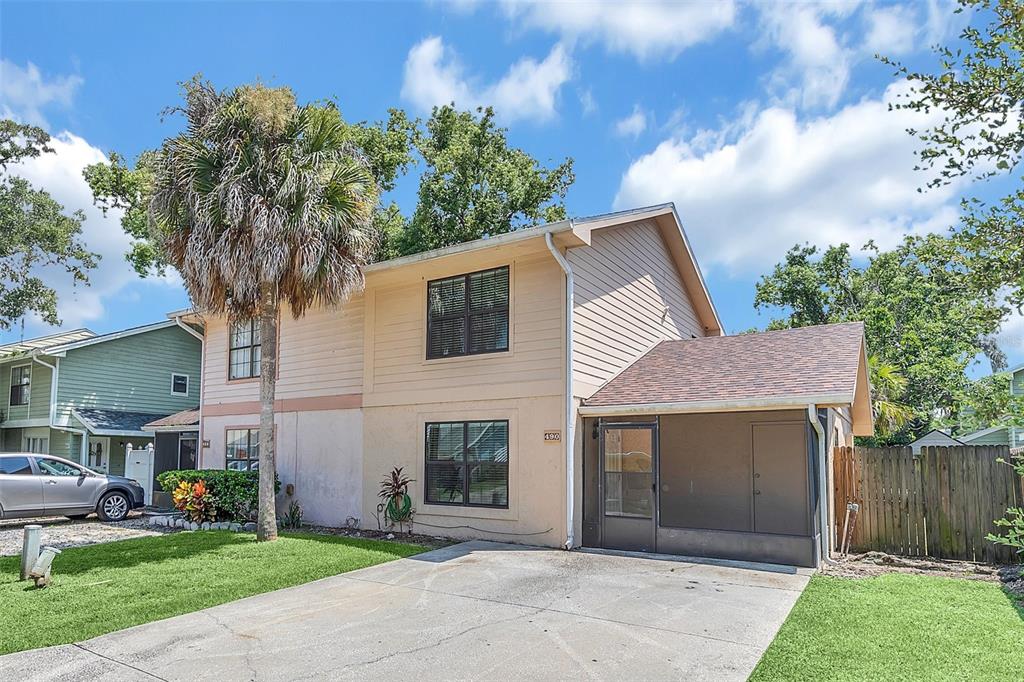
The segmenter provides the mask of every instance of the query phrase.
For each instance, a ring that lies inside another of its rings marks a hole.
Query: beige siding
[[[280,322],[279,371],[276,395],[278,399],[306,398],[361,393],[363,371],[363,299],[361,295],[350,300],[339,310],[317,309],[296,320],[284,311]],[[226,318],[211,318],[207,324],[206,338],[207,344],[203,375],[204,405],[258,400],[258,380],[228,381],[228,334]]]
[[[367,360],[364,405],[432,403],[471,399],[511,398],[560,394],[563,365],[563,274],[549,253],[496,263],[466,263],[438,277],[454,275],[499,265],[510,264],[510,350],[506,352],[432,360],[426,360],[426,278],[394,285],[366,290],[372,312],[368,317]]]
[[[577,395],[588,397],[605,382],[660,340],[703,336],[704,332],[682,280],[658,228],[653,222],[646,221],[593,231],[591,246],[570,250],[568,256],[575,275],[574,342],[574,390]]]

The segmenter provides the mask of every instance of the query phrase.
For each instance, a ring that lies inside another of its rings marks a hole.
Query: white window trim
[[[12,365],[10,368],[8,390],[7,399],[8,397],[8,412],[7,419],[10,420],[10,411],[12,407],[26,408],[26,413],[30,414],[31,410],[31,388],[33,379],[32,362],[22,364]],[[15,369],[29,367],[29,380],[28,401],[23,405],[11,405],[11,390],[13,386],[13,375]]]
[[[173,396],[189,396],[191,384],[190,383],[190,376],[183,373],[175,372],[171,373],[170,394]],[[186,389],[184,393],[175,391],[174,388],[174,381],[176,377],[185,377]]]

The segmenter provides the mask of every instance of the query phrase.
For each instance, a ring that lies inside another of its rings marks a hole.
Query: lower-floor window
[[[228,429],[226,436],[226,458],[225,469],[242,471],[249,470],[258,470],[259,450],[259,429]]]
[[[493,421],[432,422],[426,424],[425,453],[425,498],[427,503],[438,504],[508,508],[509,442],[508,438],[509,422],[505,420]]]
[[[26,451],[28,452],[40,454],[49,454],[49,440],[45,437],[26,437]]]

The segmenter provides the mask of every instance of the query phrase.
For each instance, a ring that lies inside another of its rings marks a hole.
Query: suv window
[[[28,457],[0,457],[0,474],[19,475],[31,475],[32,471]]]
[[[63,476],[78,476],[83,472],[78,468],[57,460],[37,458],[36,460],[42,475]]]

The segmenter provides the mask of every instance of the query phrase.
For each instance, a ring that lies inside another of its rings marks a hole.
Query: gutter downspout
[[[818,419],[817,407],[814,403],[807,406],[808,417],[818,437],[818,454],[819,464],[818,468],[820,537],[819,550],[820,563],[833,565],[837,563],[831,559],[829,546],[831,534],[829,526],[829,518],[827,486],[828,485],[826,469],[827,464],[826,437],[824,430]]]
[[[196,461],[197,468],[201,468],[203,463],[202,461],[205,453],[202,446],[203,440],[203,421],[202,417],[203,407],[203,392],[205,389],[205,383],[203,375],[203,371],[205,368],[205,334],[200,334],[188,325],[182,322],[180,316],[175,316],[173,319],[176,325],[200,341],[200,370],[199,374],[200,386],[200,391],[198,405],[198,431]],[[155,450],[156,439],[154,434],[153,442]],[[205,324],[203,327],[205,333]]]
[[[48,425],[52,428],[55,423],[55,418],[58,386],[59,358],[56,359],[56,365],[51,365],[41,360],[37,356],[33,354],[31,359],[35,362],[51,370],[51,390],[48,421]]]
[[[565,429],[566,503],[566,524],[567,522],[565,549],[570,551],[574,546],[574,456],[575,422],[573,391],[573,363],[572,359],[573,337],[574,274],[570,264],[554,243],[549,231],[545,236],[546,245],[565,274],[566,280],[566,324],[565,337],[566,359],[565,394],[566,403],[565,410]],[[570,230],[573,222],[570,218]]]

